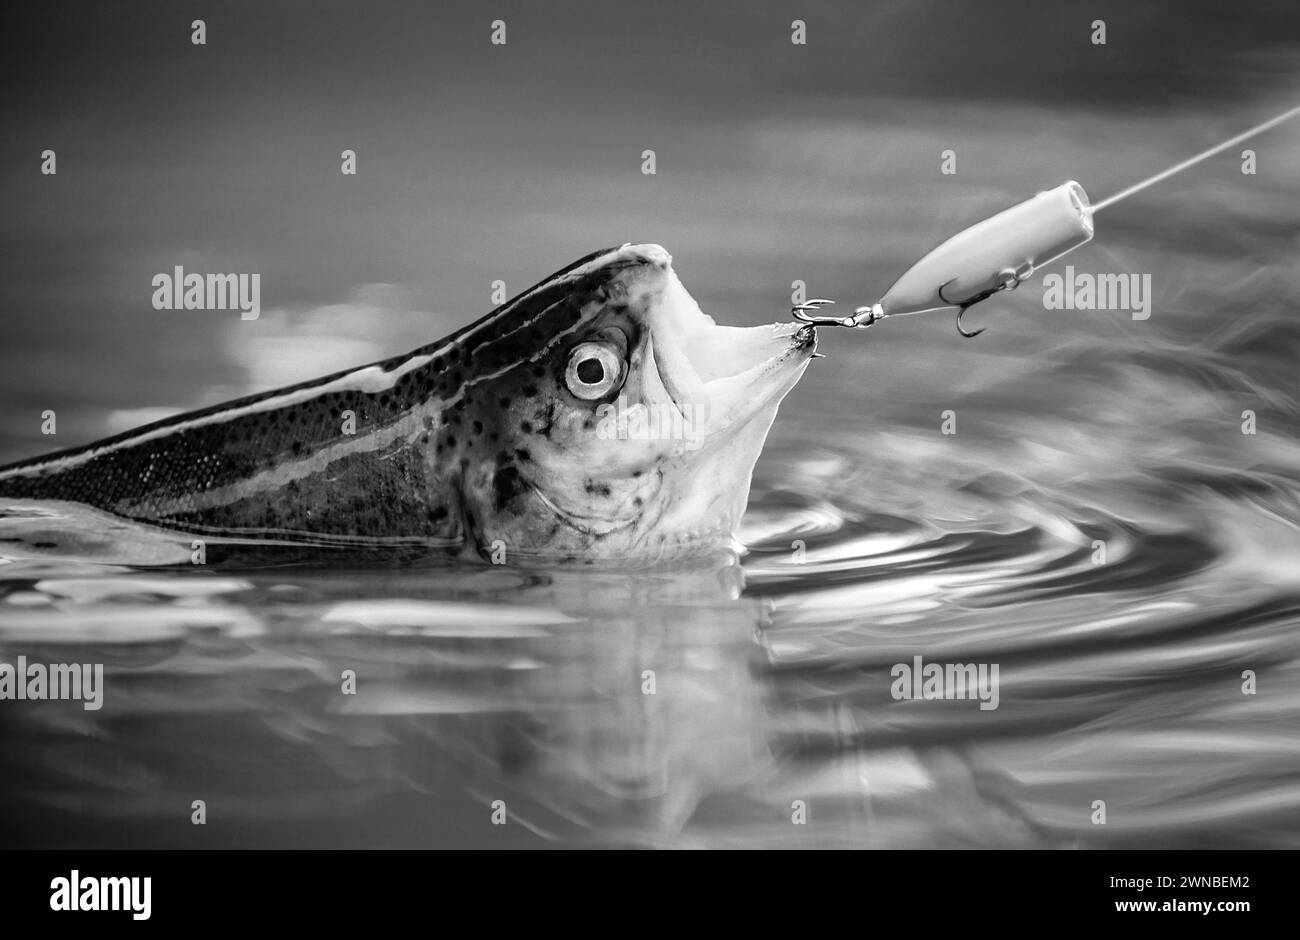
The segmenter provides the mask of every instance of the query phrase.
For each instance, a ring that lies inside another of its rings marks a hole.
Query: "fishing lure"
[[[1092,206],[1082,185],[1070,180],[998,213],[954,235],[918,260],[873,304],[857,307],[852,316],[836,317],[820,312],[835,301],[817,298],[791,307],[794,319],[815,325],[865,328],[887,318],[956,307],[958,331],[965,337],[977,336],[983,329],[967,331],[961,321],[969,308],[1002,291],[1015,289],[1036,271],[1093,239],[1095,213],[1299,114],[1299,106],[1131,186]]]

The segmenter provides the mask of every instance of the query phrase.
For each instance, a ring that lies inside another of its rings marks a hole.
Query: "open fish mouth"
[[[779,401],[797,382],[816,349],[816,335],[814,326],[790,322],[748,327],[722,326],[703,312],[670,267],[660,301],[649,314],[654,364],[665,391],[680,413],[694,412],[703,419],[701,430],[706,437],[717,438],[755,418],[775,401]],[[639,246],[633,250],[647,255],[662,252],[668,264],[667,253],[657,246]]]

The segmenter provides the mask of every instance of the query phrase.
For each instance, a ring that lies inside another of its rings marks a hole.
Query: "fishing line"
[[[1197,164],[1202,161],[1273,127],[1299,114],[1300,107],[1296,107],[1253,128],[1133,185],[1091,206],[1091,212],[1095,213],[1134,194]]]

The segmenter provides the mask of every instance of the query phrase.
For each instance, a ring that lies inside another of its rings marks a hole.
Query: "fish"
[[[402,355],[151,423],[104,440],[0,468],[0,498],[81,503],[129,521],[205,536],[361,548],[397,539],[438,551],[507,563],[652,562],[710,552],[730,542],[746,507],[753,470],[781,402],[802,376],[817,347],[814,327],[793,322],[746,328],[720,325],[702,311],[679,280],[667,251],[654,244],[624,245],[584,256],[450,336]]]

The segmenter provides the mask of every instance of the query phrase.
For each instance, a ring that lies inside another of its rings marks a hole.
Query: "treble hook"
[[[853,317],[839,317],[815,315],[810,312],[819,310],[823,307],[835,304],[834,300],[817,298],[792,306],[791,313],[794,318],[802,322],[820,326],[841,326],[850,328],[856,325]]]
[[[966,338],[973,338],[988,329],[983,327],[974,331],[967,331],[962,324],[963,317],[970,308],[998,292],[1008,289],[1005,283],[986,290],[965,301],[960,302],[951,300],[945,296],[943,292],[953,281],[949,281],[938,288],[937,295],[946,303],[957,307],[956,324],[959,333]]]
[[[863,328],[873,324],[885,316],[876,305],[856,308],[852,317],[841,317],[810,315],[810,311],[819,310],[823,307],[835,304],[835,300],[821,299],[814,299],[792,306],[791,313],[796,320],[818,326],[839,326],[849,328]]]
[[[1032,272],[1032,265],[1026,264],[1020,269],[1005,268],[998,273],[999,283],[964,301],[949,300],[942,291],[954,281],[949,280],[938,288],[937,295],[946,303],[957,307],[956,324],[958,331],[963,337],[972,338],[984,332],[986,328],[981,328],[974,331],[967,331],[962,324],[963,317],[970,308],[997,293],[1016,289]]]

